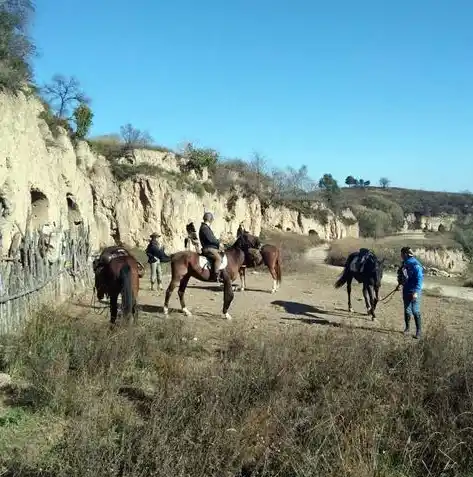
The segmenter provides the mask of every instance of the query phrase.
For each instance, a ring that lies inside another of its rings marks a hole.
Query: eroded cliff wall
[[[142,174],[123,181],[117,180],[104,157],[92,152],[85,141],[73,145],[65,131],[53,136],[46,122],[39,117],[44,106],[34,97],[0,95],[0,227],[4,255],[15,233],[24,231],[29,223],[34,229],[48,225],[63,230],[76,227],[80,221],[90,226],[93,249],[119,241],[139,246],[143,246],[152,231],[159,231],[170,251],[182,250],[186,224],[192,219],[197,227],[205,210],[213,211],[215,218],[214,228],[217,236],[234,235],[241,221],[251,233],[259,234],[262,228],[276,227],[304,234],[317,233],[322,239],[329,240],[359,236],[358,225],[348,209],[340,218],[327,210],[322,221],[307,217],[291,209],[268,207],[263,212],[259,199],[240,197],[230,201],[228,197],[206,192],[195,193],[168,177],[178,177],[180,159],[171,153],[145,150],[136,151],[136,163],[154,165],[169,173],[152,177]]]

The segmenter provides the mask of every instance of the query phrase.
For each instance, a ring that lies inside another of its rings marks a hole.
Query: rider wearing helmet
[[[213,281],[218,281],[218,272],[221,262],[221,257],[219,251],[220,247],[220,243],[212,231],[210,226],[213,221],[213,216],[211,212],[206,212],[203,217],[203,221],[199,230],[199,238],[202,248],[202,255],[209,259],[212,265],[212,274],[210,278]]]

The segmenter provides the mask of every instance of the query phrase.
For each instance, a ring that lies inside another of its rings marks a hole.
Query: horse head
[[[246,253],[252,248],[257,249],[261,248],[261,243],[259,237],[253,235],[246,231],[244,231],[238,238],[233,245],[233,247],[241,250]]]

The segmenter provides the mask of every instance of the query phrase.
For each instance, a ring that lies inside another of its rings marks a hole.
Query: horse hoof
[[[354,309],[353,308],[349,308],[348,312],[349,311],[351,313],[355,312],[354,311]]]
[[[163,307],[163,311],[164,315],[168,315],[169,314],[169,310],[168,307],[164,306],[166,307]]]
[[[188,317],[191,317],[192,315],[192,314],[189,309],[185,307],[186,308],[182,308],[182,312]]]
[[[223,318],[227,320],[232,320],[232,317],[231,316],[228,312],[223,314]]]
[[[271,294],[272,294],[276,293],[277,289],[273,289],[275,288],[271,289]]]

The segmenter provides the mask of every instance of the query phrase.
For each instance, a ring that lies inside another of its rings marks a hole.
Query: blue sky
[[[335,0],[328,2],[301,0],[235,0],[231,2],[211,0],[138,0],[132,1],[116,0],[42,0],[38,2],[33,34],[42,55],[36,62],[36,78],[41,84],[56,73],[76,76],[91,99],[95,115],[93,134],[112,133],[128,122],[151,133],[156,142],[173,148],[187,140],[218,149],[224,156],[248,158],[255,150],[267,157],[275,167],[307,165],[315,179],[329,171],[341,182],[350,174],[376,183],[381,176],[388,176],[396,186],[457,191],[473,188],[473,2],[469,0]]]

